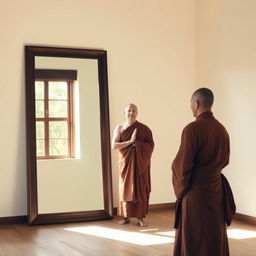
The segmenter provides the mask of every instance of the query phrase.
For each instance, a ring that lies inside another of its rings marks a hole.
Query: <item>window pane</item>
[[[45,155],[44,151],[45,153],[45,141],[43,140],[37,140],[36,143],[37,152],[37,156],[43,156]]]
[[[50,155],[68,155],[68,140],[66,139],[51,139],[49,140],[49,144],[50,150],[49,148]]]
[[[40,101],[36,100],[36,116],[37,118],[44,117],[44,101]]]
[[[67,105],[67,101],[49,101],[49,117],[67,117],[68,115]]]
[[[68,138],[68,129],[67,122],[65,121],[50,121],[49,124],[49,138]]]
[[[67,82],[49,82],[49,99],[67,99],[68,97],[68,92],[67,87],[68,89]]]
[[[44,82],[42,81],[35,81],[35,98],[38,99],[44,99]]]
[[[36,139],[44,139],[45,137],[44,124],[45,123],[41,121],[37,121],[36,124]]]

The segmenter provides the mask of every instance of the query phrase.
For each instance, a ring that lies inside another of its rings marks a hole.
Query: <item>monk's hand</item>
[[[137,128],[133,131],[131,138],[130,143],[131,141],[131,144],[135,142],[136,138]]]

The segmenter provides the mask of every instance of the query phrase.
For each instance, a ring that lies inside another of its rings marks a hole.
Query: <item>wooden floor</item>
[[[117,218],[109,221],[103,221],[76,223],[50,225],[32,226],[28,226],[25,224],[20,224],[4,225],[0,226],[0,256],[98,256],[163,256],[172,255],[174,231],[172,227],[173,221],[173,212],[165,210],[158,210],[150,213],[146,219],[149,226],[145,228],[140,228],[135,222],[122,226],[117,224]],[[229,228],[229,241],[231,256],[256,256],[256,227],[235,221]]]

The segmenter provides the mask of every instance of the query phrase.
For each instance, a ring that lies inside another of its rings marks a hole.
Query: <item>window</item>
[[[38,70],[35,74],[35,88],[36,122],[36,135],[37,159],[71,158],[75,156],[73,111],[73,89],[76,78],[72,76],[72,80],[67,77],[63,78],[67,73],[58,70],[58,74],[56,77],[56,70]],[[64,73],[64,75],[60,74]]]

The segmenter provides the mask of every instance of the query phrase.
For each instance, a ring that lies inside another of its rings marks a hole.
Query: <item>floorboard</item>
[[[0,226],[0,256],[97,256],[163,256],[172,255],[174,234],[173,223],[173,211],[161,210],[154,210],[148,216],[146,220],[148,227],[141,228],[137,224],[135,219],[132,219],[130,224],[121,226],[117,224],[118,218],[112,220],[89,222],[31,226],[24,224],[8,224]],[[231,256],[256,256],[256,227],[235,220],[229,228],[229,241]]]

